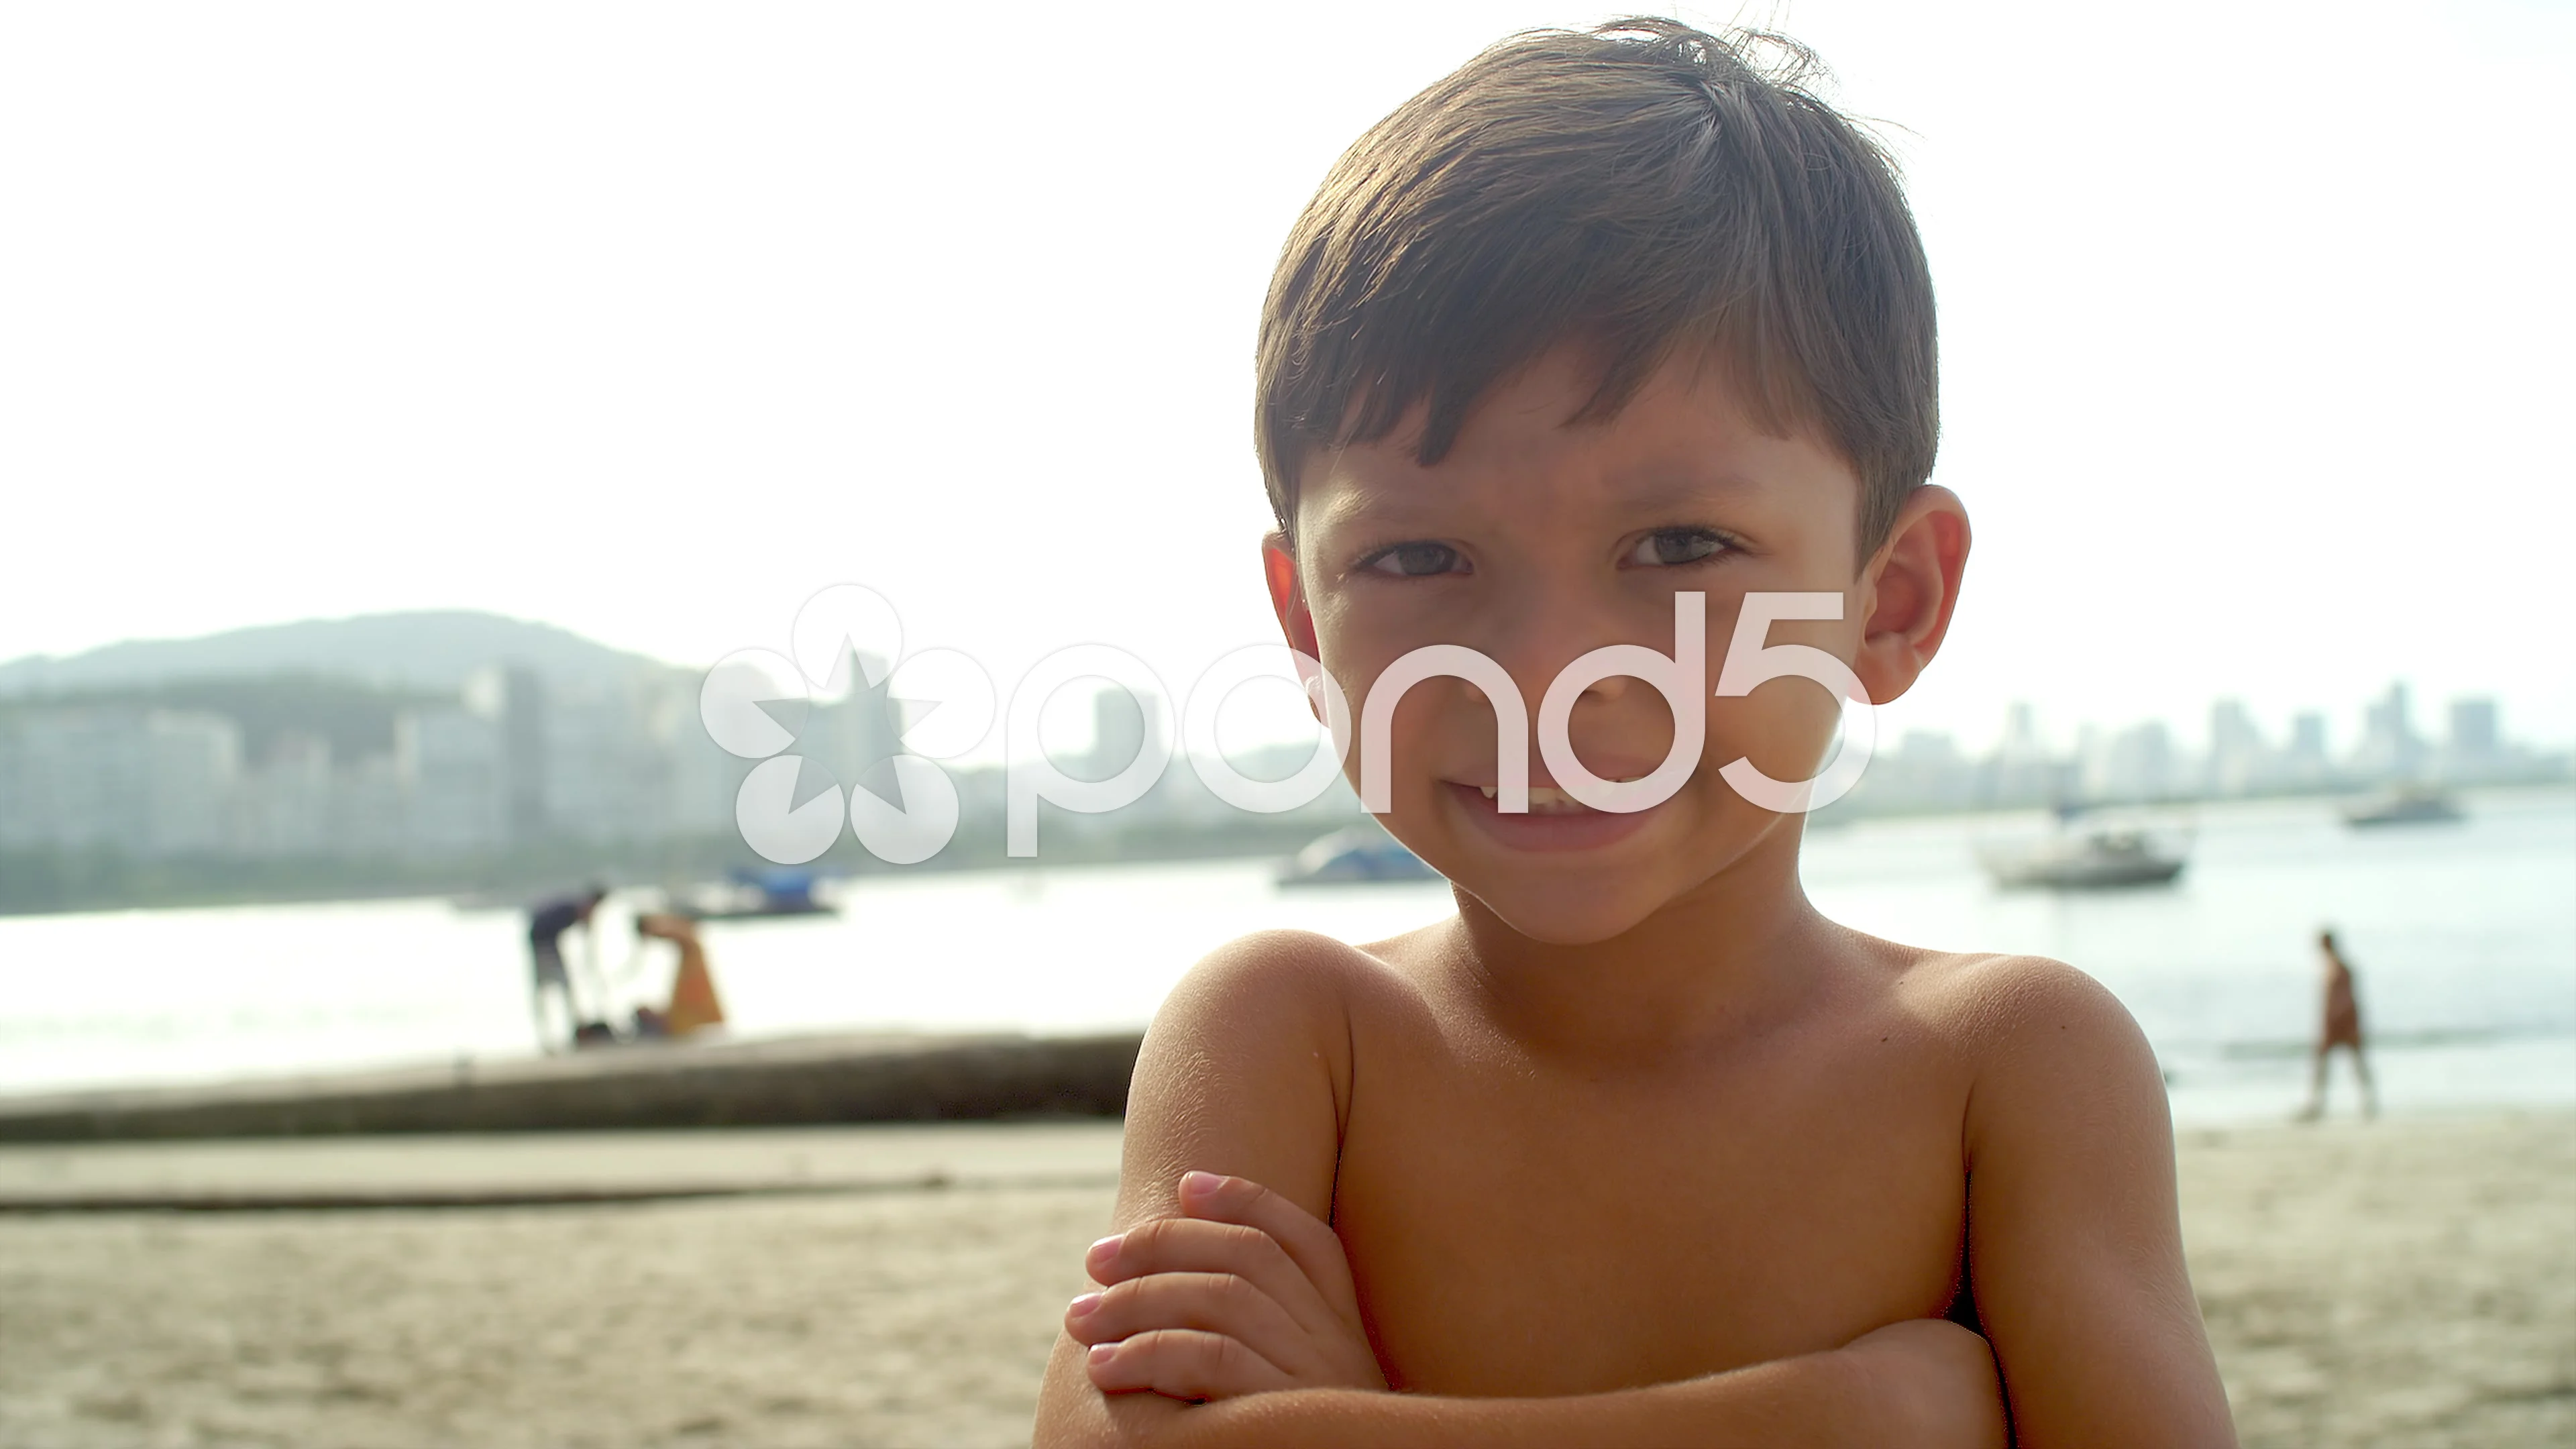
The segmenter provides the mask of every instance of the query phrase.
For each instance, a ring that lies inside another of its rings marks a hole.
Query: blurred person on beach
[[[1113,1234],[1093,1245],[1041,1391],[1039,1446],[1661,1444],[2222,1446],[2235,1437],[2180,1248],[2172,1135],[2157,1062],[2125,1010],[2091,978],[2052,960],[1906,947],[1825,920],[1799,886],[1804,800],[1761,787],[1814,777],[1852,690],[1883,704],[1909,690],[1948,632],[1971,540],[1963,504],[1929,477],[1938,425],[1931,277],[1894,168],[1875,140],[1812,94],[1817,62],[1789,41],[1645,19],[1510,38],[1396,109],[1338,161],[1282,249],[1256,346],[1256,439],[1277,524],[1262,557],[1278,619],[1325,717],[1340,686],[1362,728],[1349,768],[1391,833],[1453,883],[1455,917],[1366,947],[1288,930],[1240,939],[1195,966],[1157,1014],[1132,1081]],[[1735,655],[1805,678],[1718,693],[1740,613],[1756,625]],[[1525,726],[1532,704],[1588,772],[1559,779]],[[1456,673],[1389,674],[1399,659],[1439,644]],[[1154,447],[1152,412],[1112,452]]]
[[[679,956],[667,1004],[661,1008],[637,1007],[635,1015],[638,1036],[682,1039],[724,1023],[724,1015],[703,945],[692,920],[672,912],[639,913],[635,923],[638,936],[673,943]]]
[[[2338,1048],[2349,1050],[2362,1098],[2364,1119],[2376,1118],[2375,1088],[2366,1061],[2363,1029],[2356,995],[2354,973],[2341,953],[2333,930],[2321,930],[2317,942],[2324,970],[2323,1011],[2319,1037],[2314,1052],[2311,1091],[2308,1103],[2296,1116],[2301,1121],[2317,1121],[2324,1113],[2330,1056]]]
[[[565,1022],[560,1039],[568,1043],[578,1041],[584,1020],[561,946],[561,938],[576,927],[590,933],[597,909],[608,893],[604,886],[593,885],[577,894],[542,901],[530,908],[528,932],[532,973],[532,1011],[540,1046],[550,1054],[556,1050],[557,1035],[548,1025],[546,1003],[550,989],[562,1000]]]

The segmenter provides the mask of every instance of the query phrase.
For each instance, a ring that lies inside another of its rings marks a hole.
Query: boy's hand
[[[1064,1320],[1070,1337],[1088,1346],[1088,1378],[1103,1393],[1149,1391],[1196,1402],[1289,1388],[1386,1388],[1385,1380],[1361,1325],[1353,1282],[1339,1239],[1330,1228],[1278,1193],[1245,1179],[1191,1171],[1180,1180],[1179,1199],[1184,1217],[1153,1220],[1093,1245],[1085,1266],[1104,1291],[1075,1299]]]

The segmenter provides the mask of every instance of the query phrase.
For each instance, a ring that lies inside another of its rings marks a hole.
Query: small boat
[[[736,869],[727,884],[705,886],[683,894],[673,904],[674,913],[698,922],[838,914],[838,906],[815,896],[816,873],[808,870],[775,868],[762,870]]]
[[[1999,887],[2086,890],[2167,884],[2179,877],[2188,861],[2183,850],[2167,848],[2142,829],[2119,829],[2055,836],[2030,846],[2016,848],[1990,847],[1980,850],[1980,861]]]
[[[2464,813],[2455,799],[2446,792],[2429,785],[2407,785],[2369,799],[2345,804],[2341,813],[2347,826],[2362,828],[2407,824],[2455,822],[2464,818]]]
[[[1283,887],[1336,884],[1433,881],[1441,877],[1403,845],[1374,827],[1359,826],[1332,833],[1305,846],[1281,871],[1276,882]]]

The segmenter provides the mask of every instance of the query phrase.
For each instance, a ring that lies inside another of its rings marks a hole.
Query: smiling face
[[[1775,623],[1765,642],[1812,644],[1852,664],[1881,703],[1911,682],[1912,668],[1888,669],[1890,614],[1923,609],[1904,581],[1882,600],[1881,575],[1924,525],[1917,505],[1865,569],[1856,555],[1861,484],[1840,453],[1802,431],[1776,437],[1749,419],[1720,370],[1675,360],[1609,421],[1568,425],[1596,382],[1578,352],[1559,348],[1495,389],[1477,407],[1450,453],[1430,467],[1416,461],[1404,427],[1386,439],[1313,456],[1300,474],[1293,558],[1274,550],[1272,587],[1292,643],[1318,657],[1351,696],[1355,717],[1386,666],[1425,644],[1465,645],[1503,666],[1534,717],[1551,681],[1576,657],[1611,643],[1673,651],[1676,593],[1705,594],[1705,692],[1714,687],[1745,594],[1756,591],[1838,592],[1846,596],[1842,621]],[[1563,794],[1530,744],[1528,815],[1499,810],[1496,717],[1484,694],[1459,678],[1433,677],[1407,690],[1392,717],[1388,830],[1523,935],[1545,943],[1584,944],[1618,936],[1758,852],[1796,850],[1798,820],[1752,806],[1718,776],[1725,763],[1744,757],[1776,780],[1812,777],[1831,739],[1841,706],[1822,686],[1778,680],[1739,698],[1708,698],[1700,765],[1669,800],[1633,814],[1593,811]],[[1674,714],[1654,686],[1614,675],[1576,698],[1568,731],[1576,756],[1602,779],[1633,779],[1656,769],[1673,743]],[[1914,669],[1938,641],[1938,623],[1921,634]]]

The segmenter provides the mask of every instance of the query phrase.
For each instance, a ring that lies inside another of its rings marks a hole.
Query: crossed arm
[[[1085,1266],[1101,1288],[1070,1306],[1039,1404],[1039,1449],[1186,1449],[1190,1446],[1671,1444],[2000,1446],[2009,1441],[1995,1355],[1975,1333],[1929,1319],[1888,1325],[1838,1349],[1642,1389],[1556,1398],[1454,1398],[1390,1392],[1365,1332],[1349,1267],[1327,1217],[1350,1080],[1348,1025],[1334,987],[1362,989],[1337,945],[1286,936],[1241,942],[1199,967],[1175,994],[1148,1037],[1132,1094],[1116,1234],[1094,1245]],[[1993,1187],[1972,1192],[1973,1249],[1982,1308],[2001,1348],[2022,1444],[2233,1444],[2172,1227],[2170,1149],[2159,1085],[2149,1114],[2140,1112],[2133,1060],[2098,1061],[2103,1044],[2144,1053],[2119,1008],[2053,977],[2030,989],[1999,988],[1990,1016],[2034,1043],[2018,1060],[2008,1052],[1990,1098],[2022,1102],[2014,1071],[2062,1071],[2067,1050],[2111,1084],[2067,1102],[2098,1134],[2060,1173],[2046,1169],[2059,1155],[2016,1150],[2020,1134],[2051,1140],[2067,1123],[2001,1111],[1985,1136],[1972,1118],[1970,1151],[1994,1157]]]
[[[1183,1217],[1155,1219],[1096,1244],[1086,1265],[1105,1289],[1075,1300],[1041,1411],[1038,1444],[1187,1446],[1484,1445],[1555,1449],[1566,1444],[1826,1446],[1910,1444],[1932,1449],[2003,1444],[1992,1360],[1980,1338],[1945,1321],[1895,1324],[1838,1350],[1645,1389],[1558,1398],[1470,1399],[1390,1393],[1361,1326],[1347,1266],[1331,1229],[1280,1195],[1244,1178],[1191,1172],[1179,1183]],[[1096,1389],[1105,1418],[1063,1412],[1070,1367]]]

